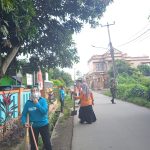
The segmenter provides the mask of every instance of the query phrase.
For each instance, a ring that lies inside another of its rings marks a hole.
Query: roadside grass
[[[70,95],[66,95],[65,99],[64,110],[63,115],[60,119],[60,122],[63,122],[70,117],[71,113],[71,109],[73,106],[73,100],[72,100]]]
[[[127,101],[138,105],[141,106],[148,108],[150,108],[150,101],[147,100],[143,98],[139,97],[131,97],[133,98],[128,98],[128,100]]]
[[[142,106],[148,108],[150,108],[150,101],[147,100],[141,97],[134,97],[126,98],[126,99],[118,97],[120,98],[117,98],[123,101],[125,101],[136,104],[137,105]],[[101,93],[107,96],[110,96],[111,98],[111,94],[109,90],[110,89],[106,90],[103,92]]]
[[[66,95],[65,100],[64,110],[63,114],[60,118],[60,123],[61,123],[63,124],[65,120],[66,120],[70,117],[71,111],[72,106],[73,108],[73,101],[70,96],[71,95]],[[54,113],[49,114],[49,120],[50,128],[50,132],[51,134],[53,130],[58,119],[59,119],[60,113],[60,102],[57,109]],[[38,142],[39,148],[39,150],[42,150],[43,148],[43,144],[41,136],[39,139],[39,144]]]

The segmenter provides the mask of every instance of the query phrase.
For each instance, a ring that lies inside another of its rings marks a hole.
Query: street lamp
[[[95,48],[107,49],[109,48],[99,47],[98,45],[98,47],[94,45],[90,45]]]

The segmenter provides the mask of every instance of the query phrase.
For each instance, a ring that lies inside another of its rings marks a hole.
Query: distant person
[[[80,105],[79,114],[80,122],[81,124],[86,123],[91,124],[91,123],[96,121],[96,117],[92,107],[93,103],[93,95],[92,93],[85,82],[81,83],[81,88],[79,96],[75,96],[74,95],[75,99],[80,99]]]
[[[26,102],[25,106],[24,106],[22,114],[21,119],[22,124],[25,125],[26,128],[30,127],[32,125],[33,130],[36,141],[37,145],[38,144],[38,140],[39,134],[41,135],[43,142],[45,150],[52,150],[51,145],[50,138],[50,134],[48,116],[48,107],[47,100],[41,96],[39,89],[36,87],[35,87],[31,89],[31,95],[30,99]],[[31,150],[36,150],[36,147],[34,143],[33,136],[31,133],[31,129],[29,133],[30,134],[30,138]],[[29,125],[27,122],[27,114],[29,114]]]
[[[114,101],[114,100],[116,97],[116,89],[117,91],[116,85],[117,87],[116,82],[114,78],[111,78],[110,83],[110,90],[112,98],[111,100],[112,104],[116,104]]]
[[[50,104],[54,104],[53,103],[55,99],[55,96],[53,91],[52,88],[49,88],[48,97],[48,101],[49,99]]]
[[[64,105],[65,96],[65,92],[63,86],[61,86],[59,92],[60,96],[61,110],[62,114],[63,113]]]

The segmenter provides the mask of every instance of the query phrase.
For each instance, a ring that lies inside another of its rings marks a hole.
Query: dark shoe
[[[112,104],[116,104],[115,103],[113,99],[111,100]]]
[[[92,122],[87,122],[87,124],[92,124]]]
[[[83,124],[84,124],[84,121],[81,120],[80,123]]]
[[[96,122],[96,120],[93,120],[93,122]]]

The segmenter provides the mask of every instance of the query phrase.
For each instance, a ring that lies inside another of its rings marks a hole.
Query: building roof
[[[138,61],[142,60],[140,61],[144,60],[146,62],[150,63],[150,59],[149,56],[147,56],[133,57],[129,56],[125,53],[124,53],[121,51],[115,48],[114,49],[114,56],[116,59],[119,58],[117,59],[121,58],[125,60],[132,61]],[[88,60],[88,64],[89,63],[94,60],[98,60],[99,61],[101,59],[105,59],[106,60],[111,59],[111,57],[110,50],[107,50],[104,54],[100,55],[94,55]]]

